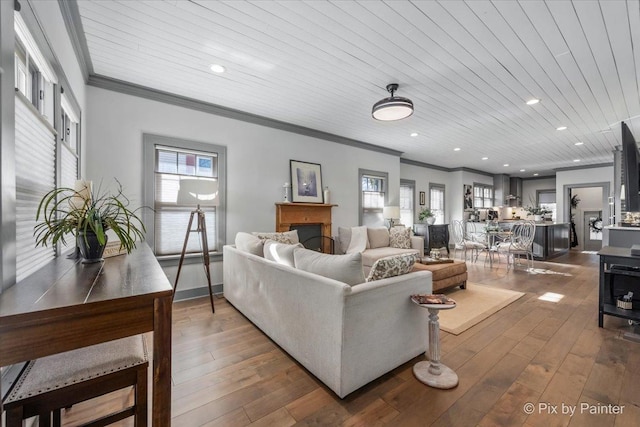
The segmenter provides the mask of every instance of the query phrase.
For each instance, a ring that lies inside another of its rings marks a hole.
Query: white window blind
[[[204,212],[207,231],[207,239],[210,252],[216,251],[218,247],[218,240],[216,234],[216,228],[217,206],[219,206],[219,192],[217,174],[218,166],[216,153],[210,153],[177,151],[163,147],[156,147],[155,187],[155,255],[175,255],[181,253],[191,213],[199,205]],[[187,253],[201,252],[200,239],[193,236],[189,238]],[[196,216],[191,229],[196,229]]]
[[[400,185],[400,211],[401,213],[400,222],[404,225],[408,227],[412,227],[414,220],[414,187],[410,185]]]
[[[443,224],[445,223],[444,219],[445,205],[444,199],[445,191],[444,187],[436,186],[431,186],[429,193],[429,206],[434,214],[435,219],[435,223],[439,224]]]
[[[55,188],[55,132],[22,94],[17,93],[15,103],[16,189],[16,273],[18,282],[54,258],[55,250],[50,246],[36,248],[33,233],[37,209],[42,196],[49,191]]]

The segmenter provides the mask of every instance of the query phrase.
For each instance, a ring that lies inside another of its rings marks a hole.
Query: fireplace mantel
[[[309,224],[321,224],[322,236],[332,237],[332,228],[331,209],[339,205],[333,204],[297,203],[276,203],[276,221],[275,228],[277,232],[282,232],[289,231],[292,225]]]

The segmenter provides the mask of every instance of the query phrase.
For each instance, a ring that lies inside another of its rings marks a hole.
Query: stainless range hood
[[[508,201],[508,206],[513,207],[522,207],[522,197],[523,193],[522,188],[522,178],[512,177],[509,179],[510,187],[510,191],[508,197],[507,195]]]
[[[511,177],[505,174],[499,174],[494,176],[494,187],[495,203],[497,206],[522,207],[522,178]]]

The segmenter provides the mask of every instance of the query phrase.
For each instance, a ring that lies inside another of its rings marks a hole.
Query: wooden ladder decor
[[[190,213],[190,217],[185,237],[182,251],[175,280],[173,296],[175,296],[179,278],[185,255],[190,234],[195,232],[200,234],[202,254],[205,272],[208,284],[212,312],[215,313],[213,294],[211,282],[210,263],[209,252],[204,211],[201,210],[199,204],[196,209]],[[197,214],[197,229],[192,229],[193,220]]]

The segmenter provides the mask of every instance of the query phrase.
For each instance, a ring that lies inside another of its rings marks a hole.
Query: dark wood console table
[[[450,254],[449,243],[450,237],[448,224],[437,224],[432,225],[422,224],[414,224],[414,233],[415,235],[424,237],[424,245],[425,255],[428,255],[432,249],[438,249],[444,247],[447,249],[447,254]]]
[[[609,284],[605,277],[612,265],[614,264],[633,267],[640,267],[640,256],[632,256],[629,248],[605,246],[597,253],[600,257],[599,278],[599,327],[603,327],[603,318],[604,314],[611,315],[622,318],[631,320],[640,321],[640,310],[636,309],[627,310],[618,308],[615,301],[611,299],[610,293]],[[640,295],[640,288],[633,292]]]
[[[103,263],[87,264],[59,257],[37,272],[0,294],[0,366],[5,366],[49,355],[145,332],[153,331],[153,383],[152,420],[154,426],[171,426],[171,339],[172,287],[148,245],[142,242],[131,254],[108,258]]]

